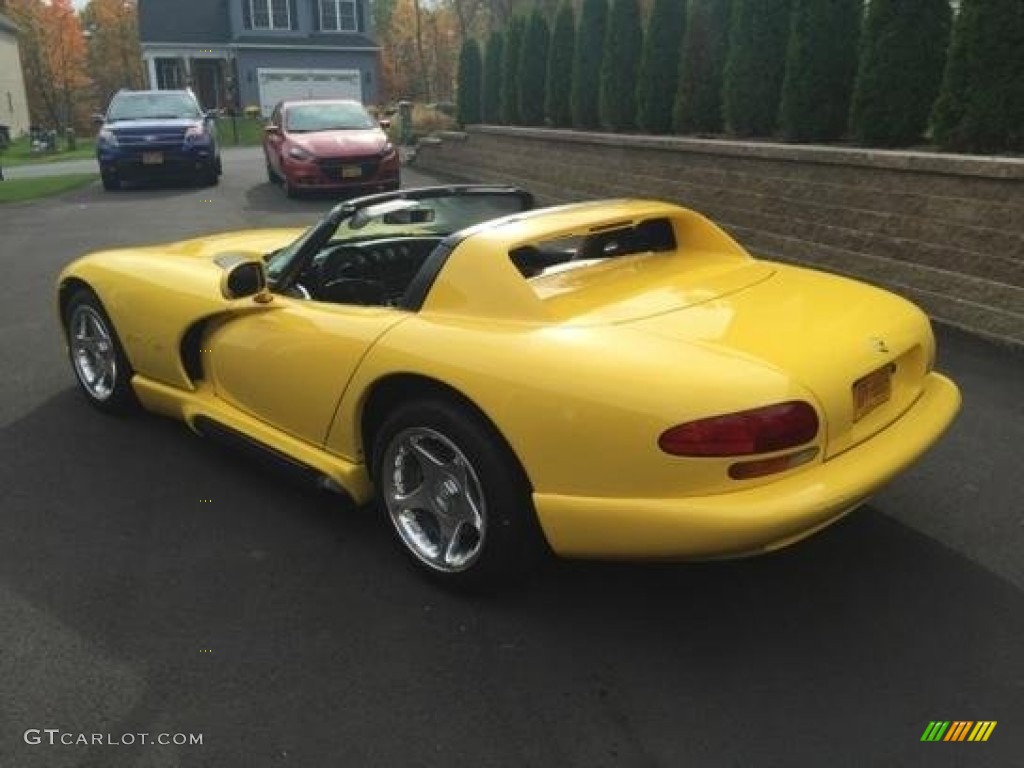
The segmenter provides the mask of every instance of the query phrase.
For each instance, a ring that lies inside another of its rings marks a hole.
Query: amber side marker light
[[[730,478],[738,480],[750,479],[778,473],[784,472],[810,462],[817,456],[819,449],[815,446],[797,452],[762,460],[758,460],[735,463],[729,467],[728,472]]]
[[[806,401],[789,401],[763,407],[706,418],[674,426],[662,433],[657,442],[661,450],[671,455],[693,457],[722,457],[745,456],[782,451],[804,445],[815,438],[819,429],[819,421],[815,409]],[[807,451],[802,451],[792,456],[799,456]],[[774,457],[763,462],[775,461]]]

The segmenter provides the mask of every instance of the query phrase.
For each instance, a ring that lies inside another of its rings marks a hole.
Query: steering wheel
[[[311,270],[309,282],[312,294],[319,297],[328,284],[340,278],[364,277],[357,274],[358,268],[366,264],[366,255],[359,247],[343,245],[331,249],[323,259],[316,262]]]

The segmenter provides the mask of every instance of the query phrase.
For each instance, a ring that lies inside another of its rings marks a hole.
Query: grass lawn
[[[0,182],[0,203],[17,202],[51,196],[83,186],[92,182],[98,178],[98,174],[72,174],[68,175],[26,179],[8,180]]]
[[[58,150],[54,152],[31,153],[31,144],[28,137],[23,137],[13,141],[7,149],[0,152],[0,165],[7,167],[43,163],[59,162],[65,160],[89,158],[95,156],[93,138],[78,138],[77,147],[75,151],[67,151],[65,142],[59,139],[57,143]]]
[[[239,116],[234,119],[235,127],[232,123],[232,118],[226,117],[218,118],[217,123],[218,136],[223,147],[238,146],[258,146],[262,144],[265,122],[261,119],[256,119]],[[235,135],[237,126],[237,142]]]

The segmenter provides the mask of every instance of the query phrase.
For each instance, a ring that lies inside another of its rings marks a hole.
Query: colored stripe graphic
[[[995,728],[997,721],[930,721],[921,737],[921,742],[961,742],[966,741],[979,742],[988,740]]]

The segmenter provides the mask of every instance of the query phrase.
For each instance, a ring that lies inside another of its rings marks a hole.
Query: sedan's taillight
[[[670,455],[700,457],[726,457],[768,453],[796,447],[813,440],[819,430],[819,420],[813,407],[805,401],[791,401],[753,409],[711,417],[674,426],[662,433],[658,441],[660,449]]]

